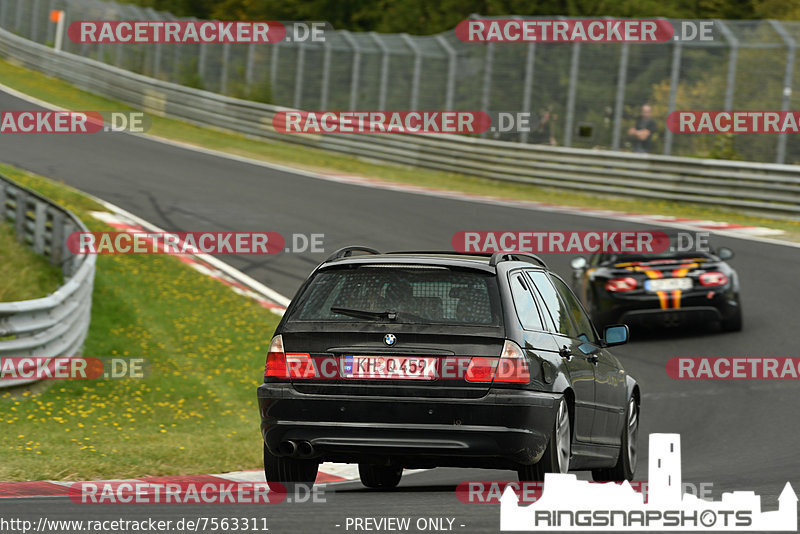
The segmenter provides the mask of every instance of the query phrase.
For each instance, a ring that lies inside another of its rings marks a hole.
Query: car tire
[[[545,473],[568,473],[571,453],[571,429],[568,405],[566,399],[562,397],[559,402],[553,427],[547,447],[541,459],[533,465],[523,465],[517,469],[519,481],[543,481]]]
[[[736,309],[732,316],[726,319],[723,319],[721,323],[722,329],[727,332],[737,332],[742,330],[743,323],[741,307],[739,305]]]
[[[264,446],[264,466],[266,481],[283,484],[293,484],[295,483],[313,485],[318,473],[319,463],[314,460],[306,460],[276,456],[269,452],[265,444]]]
[[[635,472],[638,456],[638,438],[639,416],[639,406],[635,398],[631,396],[626,411],[625,425],[622,430],[622,436],[620,452],[616,465],[614,467],[606,469],[596,469],[592,470],[592,476],[594,481],[611,481],[620,482],[626,480],[631,481]]]
[[[399,483],[402,477],[403,471],[403,467],[389,466],[381,466],[372,464],[360,463],[358,464],[360,480],[365,487],[376,489],[390,489],[396,487]]]

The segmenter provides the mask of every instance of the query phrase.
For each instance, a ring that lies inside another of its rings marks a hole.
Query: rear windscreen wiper
[[[391,311],[365,310],[340,307],[330,307],[330,311],[337,314],[346,315],[354,317],[369,319],[381,319],[396,320],[397,316],[397,312]]]

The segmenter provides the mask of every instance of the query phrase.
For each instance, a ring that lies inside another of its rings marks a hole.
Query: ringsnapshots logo
[[[628,482],[599,484],[578,480],[574,474],[546,474],[542,495],[533,504],[523,506],[512,488],[506,488],[501,498],[500,527],[502,531],[577,531],[581,530],[618,531],[797,531],[797,497],[791,485],[787,481],[778,499],[778,511],[762,512],[761,498],[751,491],[724,492],[720,501],[704,500],[682,491],[680,434],[650,434],[649,453],[648,503]]]

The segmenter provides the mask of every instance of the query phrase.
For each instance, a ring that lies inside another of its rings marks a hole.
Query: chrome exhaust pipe
[[[297,452],[298,456],[303,457],[309,457],[313,455],[315,451],[313,445],[308,441],[302,441],[297,444]]]
[[[289,440],[290,441],[284,441],[279,443],[278,450],[282,455],[287,456],[292,456],[296,455],[298,448],[297,443],[293,441]]]

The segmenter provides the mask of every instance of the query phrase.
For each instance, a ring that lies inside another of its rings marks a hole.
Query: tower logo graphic
[[[546,474],[542,496],[533,505],[521,506],[512,488],[508,486],[501,497],[500,528],[504,531],[577,531],[589,529],[603,531],[798,531],[797,497],[790,483],[786,483],[778,499],[778,511],[761,512],[761,497],[750,491],[738,491],[723,494],[721,501],[707,501],[682,491],[680,434],[651,434],[649,438],[649,498],[646,504],[642,495],[634,490],[629,482],[600,484],[577,480],[574,474]]]

